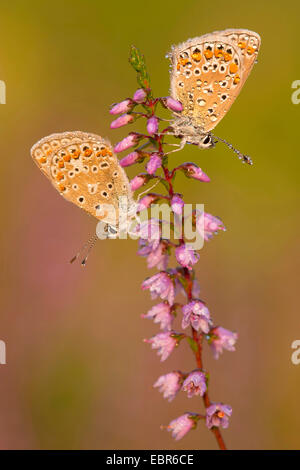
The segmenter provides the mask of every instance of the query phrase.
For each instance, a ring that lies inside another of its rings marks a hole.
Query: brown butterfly
[[[40,140],[32,147],[31,152],[32,157],[40,169],[64,198],[80,207],[103,223],[103,228],[108,238],[115,238],[120,228],[118,224],[120,212],[120,200],[123,205],[122,209],[133,219],[136,215],[136,206],[126,173],[120,165],[117,158],[113,152],[111,144],[106,140],[94,134],[77,131],[49,135]],[[99,234],[91,239],[84,247],[90,245],[89,252],[97,238],[101,238]],[[76,254],[72,261],[77,258]],[[83,262],[85,265],[86,257]]]
[[[187,143],[195,144],[202,148],[210,148],[214,146],[216,141],[222,141],[235,151],[245,162],[251,163],[249,157],[242,154],[227,142],[211,134],[212,129],[216,126],[228,111],[240,92],[256,60],[261,41],[257,33],[243,29],[229,29],[224,31],[210,33],[187,41],[172,48],[168,56],[171,60],[171,96],[182,103],[183,111],[179,114],[175,112],[175,118],[171,125],[173,135],[181,138],[181,144],[179,150]]]

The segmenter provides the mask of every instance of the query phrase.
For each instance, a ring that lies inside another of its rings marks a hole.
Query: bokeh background
[[[252,29],[261,34],[262,44],[259,59],[237,101],[217,128],[217,133],[254,158],[254,167],[242,165],[228,149],[220,144],[213,150],[205,151],[189,146],[172,157],[175,163],[195,160],[212,179],[210,185],[177,178],[177,191],[186,193],[187,202],[204,202],[208,211],[222,218],[228,230],[206,245],[197,268],[203,298],[207,301],[216,322],[239,333],[237,352],[225,352],[217,362],[206,348],[204,359],[211,376],[211,399],[231,404],[234,410],[229,429],[223,433],[227,444],[232,449],[300,449],[299,393],[300,367],[291,363],[291,342],[300,338],[298,275],[299,207],[299,129],[300,107],[291,103],[291,83],[300,77],[299,54],[299,24],[300,6],[298,0],[240,3],[231,0],[208,3],[193,0],[106,2],[87,0],[18,1],[1,3],[0,26],[0,77],[7,85],[7,105],[0,105],[1,207],[1,292],[0,337],[7,344],[7,365],[0,365],[0,449],[216,449],[214,437],[201,425],[178,443],[158,427],[186,411],[202,411],[202,400],[180,395],[170,404],[151,386],[160,374],[175,369],[191,370],[195,366],[190,350],[183,345],[163,364],[143,340],[159,330],[150,322],[139,317],[152,305],[148,292],[141,292],[140,284],[149,273],[144,259],[136,257],[136,241],[99,241],[85,269],[67,262],[95,229],[95,221],[59,196],[30,159],[30,147],[38,139],[53,132],[78,129],[98,133],[117,143],[128,130],[110,131],[109,105],[134,93],[137,79],[127,60],[130,45],[135,43],[145,54],[155,95],[166,96],[169,88],[168,62],[164,57],[172,44],[215,30],[236,27]],[[129,168],[131,178],[138,168]]]

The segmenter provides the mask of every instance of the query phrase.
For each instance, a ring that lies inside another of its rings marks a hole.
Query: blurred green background
[[[170,404],[151,386],[160,374],[176,369],[191,370],[195,366],[190,350],[183,345],[163,364],[142,340],[158,331],[151,322],[139,318],[152,305],[148,293],[140,290],[141,281],[148,275],[145,260],[136,257],[136,241],[99,241],[85,269],[67,262],[95,229],[95,221],[77,208],[63,200],[33,163],[29,152],[33,142],[50,133],[77,129],[98,133],[116,142],[126,135],[127,129],[110,131],[109,105],[134,93],[137,79],[127,60],[130,45],[135,43],[145,54],[155,96],[167,96],[169,87],[168,61],[164,58],[172,44],[216,30],[236,27],[252,29],[262,36],[262,46],[258,60],[237,101],[217,128],[216,134],[228,140],[254,159],[254,167],[242,165],[230,150],[220,144],[214,150],[202,151],[190,146],[173,156],[174,165],[184,161],[196,161],[211,178],[209,185],[178,178],[176,189],[186,194],[187,202],[204,202],[207,211],[221,217],[228,229],[201,250],[197,271],[201,285],[201,297],[207,301],[216,323],[239,332],[237,352],[225,352],[217,362],[205,348],[205,364],[211,375],[211,399],[231,404],[234,410],[230,426],[223,434],[228,447],[252,449],[300,448],[299,394],[300,367],[291,363],[291,341],[300,338],[297,277],[299,228],[298,213],[299,146],[298,142],[300,107],[291,103],[291,83],[300,78],[299,47],[299,1],[248,2],[152,1],[103,2],[88,0],[39,2],[39,1],[1,2],[0,27],[0,77],[7,85],[7,105],[0,105],[1,189],[2,220],[1,243],[1,300],[0,337],[7,344],[7,365],[0,366],[0,449],[84,449],[91,448],[126,449],[217,448],[213,436],[201,425],[178,443],[158,427],[186,411],[202,411],[201,400],[180,395]],[[138,168],[129,168],[131,178]]]

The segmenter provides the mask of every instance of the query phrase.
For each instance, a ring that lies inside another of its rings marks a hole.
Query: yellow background
[[[287,449],[300,447],[299,393],[300,367],[291,363],[291,342],[300,338],[297,280],[299,227],[298,217],[299,135],[300,106],[291,103],[291,83],[300,78],[299,55],[299,2],[218,1],[211,2],[168,0],[114,2],[53,0],[0,2],[0,77],[7,85],[7,105],[0,105],[1,209],[1,292],[0,337],[7,344],[7,365],[0,365],[0,447],[4,449],[84,449],[91,448],[126,449],[217,448],[213,436],[202,424],[177,444],[159,426],[187,411],[203,412],[201,399],[189,399],[182,393],[170,404],[151,386],[159,375],[175,369],[191,370],[196,366],[188,346],[183,345],[163,364],[142,340],[159,330],[151,322],[139,318],[152,304],[148,293],[141,291],[140,284],[149,273],[144,259],[136,257],[136,241],[99,241],[85,269],[67,262],[95,229],[95,221],[77,208],[63,200],[33,163],[29,152],[32,144],[49,133],[77,129],[98,133],[116,142],[126,135],[127,128],[110,131],[109,105],[133,94],[136,88],[136,77],[127,60],[130,45],[135,44],[145,54],[155,96],[167,96],[169,87],[168,61],[164,57],[172,44],[216,30],[237,27],[255,30],[262,36],[262,45],[258,60],[237,101],[215,132],[254,158],[254,167],[242,165],[230,150],[221,144],[207,152],[190,146],[173,156],[171,162],[194,161],[212,178],[208,185],[178,177],[175,190],[186,194],[186,201],[204,203],[207,211],[222,218],[227,229],[201,250],[197,271],[201,285],[201,297],[206,300],[216,323],[240,333],[236,353],[225,352],[217,362],[206,347],[204,353],[205,365],[211,374],[210,399],[232,404],[233,412],[230,427],[223,435],[229,448]],[[137,166],[128,170],[130,178],[138,172]]]

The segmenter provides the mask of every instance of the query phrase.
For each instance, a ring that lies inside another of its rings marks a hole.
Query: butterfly
[[[235,151],[239,157],[248,163],[252,163],[249,157],[242,154],[226,141],[215,136],[210,133],[226,114],[240,92],[257,58],[261,40],[257,33],[243,29],[228,29],[223,31],[210,33],[190,40],[173,47],[171,51],[167,56],[171,61],[171,96],[182,103],[183,109],[181,113],[174,113],[175,119],[171,124],[172,134],[181,138],[180,150],[187,143],[195,144],[202,148],[209,148],[214,147],[217,141],[223,142]]]
[[[119,224],[121,213],[126,213],[130,219],[135,217],[137,205],[134,199],[126,173],[120,165],[110,143],[98,135],[77,131],[49,135],[36,143],[31,149],[31,156],[40,169],[51,182],[58,192],[66,199],[81,208],[100,221],[107,238],[115,238],[120,230]],[[88,241],[84,248],[88,245],[90,250],[97,238],[101,238],[99,233]],[[77,259],[78,253],[71,261]],[[81,264],[86,262],[86,257]]]

